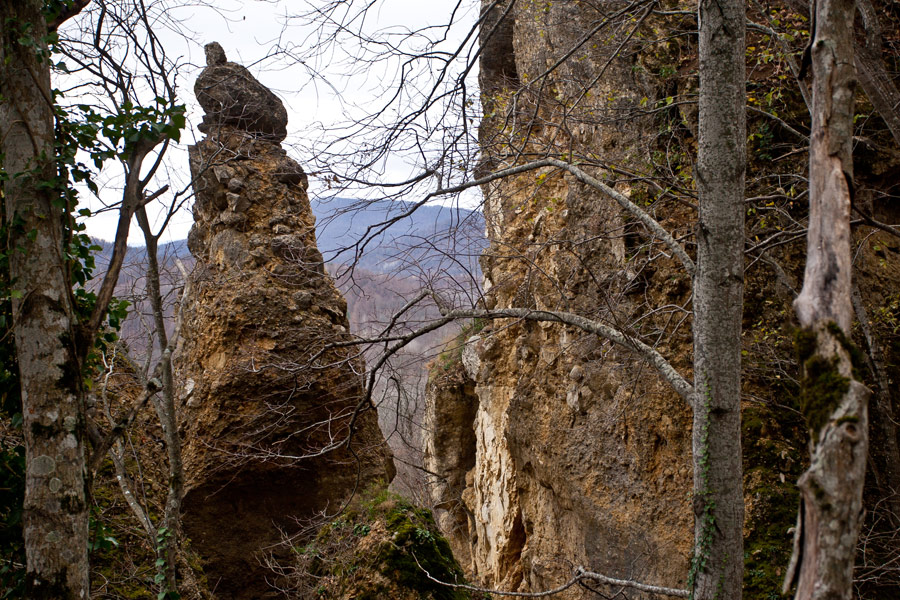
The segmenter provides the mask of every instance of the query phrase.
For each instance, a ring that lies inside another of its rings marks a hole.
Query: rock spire
[[[220,45],[207,45],[208,65],[197,79],[197,96],[206,113],[201,129],[208,135],[188,150],[195,193],[194,220],[188,244],[196,260],[184,326],[185,338],[179,365],[184,381],[184,460],[187,479],[183,522],[186,535],[203,558],[205,574],[217,584],[217,599],[265,598],[275,574],[261,566],[267,554],[290,550],[279,545],[284,534],[294,535],[323,513],[333,513],[356,487],[393,477],[393,465],[371,404],[363,400],[360,359],[326,345],[349,339],[346,303],[327,274],[315,238],[315,222],[306,192],[307,176],[278,143],[286,135],[286,112],[281,102],[241,66],[228,61]]]

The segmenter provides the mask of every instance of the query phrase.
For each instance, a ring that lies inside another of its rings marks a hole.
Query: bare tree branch
[[[535,592],[523,592],[505,591],[462,584],[451,583],[438,580],[427,571],[413,554],[415,560],[420,569],[424,572],[428,579],[446,587],[501,596],[527,598],[540,598],[552,596],[561,593],[579,583],[586,580],[598,582],[604,584],[626,588],[635,589],[639,591],[681,598],[689,598],[691,593],[687,590],[650,585],[631,580],[613,578],[602,574],[587,570],[580,566],[576,568],[574,576],[566,582],[558,587],[547,590]]]
[[[649,362],[657,371],[675,390],[684,400],[691,404],[694,388],[659,352],[646,344],[604,324],[573,313],[513,308],[486,310],[454,310],[443,313],[446,318],[483,318],[487,319],[512,318],[543,322],[556,322],[576,327],[584,331],[595,334],[637,354]]]

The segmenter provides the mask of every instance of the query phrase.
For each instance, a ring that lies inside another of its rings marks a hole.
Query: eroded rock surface
[[[199,128],[203,133],[212,134],[214,126],[227,125],[250,132],[275,142],[281,142],[286,136],[287,112],[281,100],[271,91],[254,78],[244,66],[227,61],[224,49],[214,42],[206,46],[207,66],[196,80],[194,88],[196,98],[206,114]]]
[[[438,363],[433,366],[426,392],[425,417],[425,430],[430,433],[424,437],[424,461],[431,474],[432,485],[430,491],[434,503],[433,512],[436,522],[448,541],[457,560],[464,565],[470,565],[472,549],[471,542],[475,529],[475,520],[463,496],[470,484],[476,457],[475,447],[476,439],[473,424],[478,406],[478,400],[474,390],[474,382],[466,373],[461,362],[448,363]]]
[[[300,533],[321,510],[333,514],[356,486],[393,477],[393,465],[378,426],[374,407],[362,400],[361,364],[350,351],[326,350],[326,344],[348,340],[347,304],[326,274],[316,241],[303,170],[279,145],[287,121],[279,101],[240,66],[226,62],[218,44],[208,47],[209,65],[198,78],[199,99],[208,112],[205,119],[208,136],[190,149],[190,164],[196,194],[193,226],[187,243],[197,262],[191,281],[180,366],[186,384],[183,391],[186,488],[183,529],[205,561],[204,570],[218,599],[261,598],[272,592],[264,580],[273,576],[260,562],[269,553],[280,554],[283,536]],[[342,446],[352,431],[351,443]]]
[[[426,468],[443,477],[432,490],[436,519],[474,580],[490,587],[527,592],[546,590],[567,581],[577,564],[611,576],[673,587],[685,586],[692,538],[690,411],[684,402],[649,368],[629,353],[576,329],[555,324],[498,320],[467,341],[455,379],[431,370],[426,417]],[[684,303],[690,280],[673,261],[656,260],[653,273],[641,272],[642,261],[634,259],[636,238],[625,235],[627,221],[618,204],[569,176],[545,169],[485,185],[485,213],[491,245],[482,260],[488,309],[511,307],[574,312],[625,327],[645,309],[642,302]],[[480,135],[486,169],[510,166],[510,151],[521,139],[508,123],[529,119],[529,153],[554,153],[557,144],[621,165],[646,161],[652,123],[614,118],[621,109],[653,93],[630,61],[612,57],[622,40],[595,41],[541,80],[540,88],[553,90],[555,100],[539,99],[527,88],[516,97],[520,111],[514,116],[513,91],[554,64],[562,48],[574,48],[596,14],[580,3],[515,3],[505,21],[494,30],[492,19],[506,10],[501,4],[481,29],[495,33],[485,44],[481,81],[486,115]],[[689,330],[683,330],[659,347],[683,373],[690,373]],[[665,225],[676,229],[683,214],[676,209],[665,215]],[[651,302],[643,296],[649,276],[659,285]],[[450,421],[471,435],[449,434],[444,425]],[[593,597],[572,587],[559,598]],[[584,97],[581,89],[601,71],[605,73]]]

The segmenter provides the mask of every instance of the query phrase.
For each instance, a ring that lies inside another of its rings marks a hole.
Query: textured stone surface
[[[461,362],[433,365],[429,384],[426,390],[426,406],[424,418],[424,430],[430,433],[424,437],[424,464],[430,473],[432,484],[430,492],[434,501],[433,514],[438,525],[450,544],[455,557],[463,566],[471,563],[471,540],[474,534],[475,520],[463,497],[475,463],[475,433],[472,427],[478,405],[473,382],[466,374]]]
[[[598,339],[559,325],[494,321],[466,346],[456,380],[433,375],[429,384],[426,423],[426,467],[445,478],[432,490],[439,509],[455,497],[463,502],[456,510],[435,510],[439,525],[456,527],[457,535],[443,529],[475,580],[507,590],[540,591],[564,582],[577,564],[613,576],[673,587],[684,587],[692,536],[690,438],[690,413],[684,402],[645,365]],[[634,252],[633,241],[621,234],[625,221],[617,204],[569,177],[540,171],[484,187],[490,248],[482,259],[488,307],[518,307],[568,311],[624,324],[640,313],[643,298],[631,296],[640,262],[626,260]],[[645,161],[647,123],[611,119],[620,106],[652,94],[627,60],[613,60],[578,107],[564,114],[564,102],[544,101],[538,108],[527,90],[518,97],[522,119],[537,111],[532,150],[539,153],[558,143],[596,152],[613,162]],[[520,4],[512,8],[512,26],[489,44],[480,82],[499,112],[508,107],[509,89],[551,66],[560,49],[571,47],[590,26],[590,11],[576,3]],[[579,96],[581,86],[603,67],[620,41],[593,44],[547,77],[540,87],[553,90],[557,99]],[[480,134],[486,165],[503,166],[508,120],[487,118]],[[681,302],[688,287],[674,262],[657,261],[657,300]],[[659,348],[689,375],[689,330]],[[448,434],[440,425],[449,421],[468,434]],[[580,599],[587,592],[572,588],[559,597]],[[569,137],[559,138],[557,125],[565,118]],[[451,450],[464,441],[470,448]]]
[[[439,523],[460,533],[448,535],[477,581],[507,589],[538,591],[561,583],[578,563],[611,576],[675,587],[686,586],[693,525],[689,411],[682,400],[631,354],[571,328],[506,320],[489,323],[463,355],[457,378],[434,373],[428,389],[426,467],[440,478],[433,490]],[[485,117],[480,131],[482,173],[549,154],[577,164],[641,205],[694,254],[695,190],[697,42],[679,34],[696,28],[696,22],[650,12],[630,40],[626,34],[636,20],[599,25],[625,4],[581,2],[500,2],[481,28],[495,35],[482,41],[481,88]],[[789,558],[798,502],[796,486],[808,438],[799,400],[791,304],[803,278],[804,250],[806,157],[796,132],[808,127],[808,112],[796,86],[760,66],[759,50],[768,40],[752,29],[748,34],[749,103],[759,102],[755,89],[779,95],[778,115],[796,131],[779,130],[759,111],[748,112],[749,162],[743,333],[742,432],[745,508],[744,599],[764,599],[778,594]],[[610,201],[566,175],[541,170],[484,186],[490,249],[483,258],[487,307],[559,309],[593,318],[642,337],[691,380],[691,279]],[[880,572],[859,585],[886,597],[896,596],[897,576],[881,565],[896,564],[896,544],[876,548],[878,538],[894,540],[897,479],[897,398],[887,382],[896,370],[900,251],[886,233],[855,225],[854,279],[861,295],[856,319],[873,327],[872,337],[856,335],[855,342],[872,356],[869,385],[879,388],[871,407],[875,414],[867,507],[870,531],[860,547],[859,572]],[[854,148],[855,205],[896,224],[897,203],[886,200],[898,184],[897,156],[887,131],[874,124],[867,130],[881,141]],[[770,8],[800,24],[806,14],[777,3]],[[754,242],[796,231],[795,241],[781,239],[763,251]],[[596,598],[594,594],[570,588],[560,598]],[[447,434],[440,423],[452,423],[472,435]],[[494,29],[496,16],[509,8],[509,22]],[[691,8],[683,3],[668,4],[666,10]],[[782,187],[786,172],[798,183]],[[470,443],[470,452],[452,445]]]
[[[295,534],[320,511],[334,512],[357,485],[392,478],[394,468],[379,428],[373,406],[362,401],[361,363],[344,352],[324,349],[325,344],[348,339],[346,303],[325,272],[316,242],[303,171],[275,141],[226,126],[210,130],[211,135],[190,148],[190,164],[196,195],[189,247],[196,259],[186,317],[180,371],[185,382],[184,459],[187,481],[184,514],[184,531],[204,560],[204,569],[218,598],[260,598],[270,593],[259,558],[268,551],[276,554],[283,534]],[[358,407],[350,445],[318,456],[322,450],[348,439],[351,416]]]
[[[212,134],[217,126],[228,125],[280,143],[286,136],[287,113],[283,104],[277,96],[253,77],[245,67],[227,60],[224,50],[217,42],[206,45],[207,65],[195,82],[194,91],[198,101],[206,114],[199,128],[203,133]]]

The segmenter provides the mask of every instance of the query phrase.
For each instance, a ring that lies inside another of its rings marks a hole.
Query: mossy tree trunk
[[[34,599],[88,599],[88,517],[85,484],[84,431],[80,368],[75,348],[74,315],[64,258],[62,192],[55,188],[54,129],[49,57],[45,40],[47,29],[40,0],[0,0],[0,95],[0,151],[7,180],[2,183],[10,230],[9,263],[14,292],[13,327],[21,379],[26,453],[26,483],[24,513],[24,531],[27,561],[26,597]]]
[[[801,503],[792,559],[784,589],[797,582],[797,600],[851,598],[854,555],[862,518],[862,500],[867,450],[867,409],[868,391],[855,377],[853,360],[854,350],[849,342],[852,313],[850,209],[853,189],[852,168],[853,101],[855,90],[852,26],[855,10],[852,0],[818,0],[812,4],[812,38],[809,50],[813,76],[812,131],[810,146],[810,209],[806,266],[803,287],[794,305],[801,328],[796,339],[803,372],[802,406],[810,431],[810,467],[800,478]]]
[[[743,302],[744,188],[746,158],[745,87],[745,4],[740,0],[700,1],[700,63],[699,142],[696,176],[700,200],[696,270],[694,280],[694,364],[693,433],[695,544],[689,583],[693,599],[741,598],[743,563],[743,503],[740,428],[741,362],[741,323]]]

